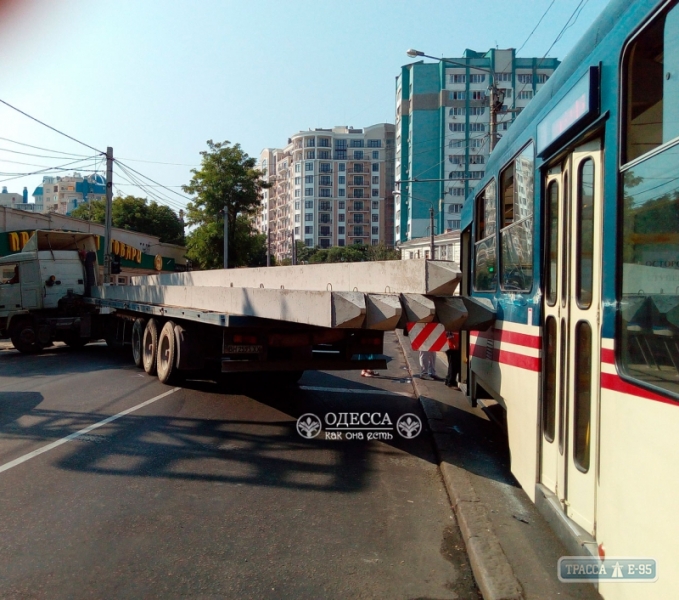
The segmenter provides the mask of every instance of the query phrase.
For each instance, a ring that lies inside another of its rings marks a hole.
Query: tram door
[[[545,243],[547,254],[545,277],[543,343],[543,366],[541,412],[541,482],[558,497],[566,514],[588,532],[595,536],[596,476],[598,461],[598,439],[600,331],[602,196],[602,155],[600,141],[596,140],[575,149],[562,164],[551,169],[547,174],[545,189],[546,225]]]

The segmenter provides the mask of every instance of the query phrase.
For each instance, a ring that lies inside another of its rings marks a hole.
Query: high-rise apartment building
[[[417,62],[403,66],[396,80],[396,138],[395,161],[397,191],[395,211],[395,240],[403,242],[430,234],[430,207],[435,209],[435,235],[460,228],[460,213],[465,198],[484,175],[486,161],[490,151],[490,117],[488,88],[492,82],[504,98],[502,109],[497,115],[497,133],[500,137],[559,65],[558,59],[516,58],[514,49],[492,49],[485,53],[466,50],[462,58],[443,59],[436,63]]]
[[[307,246],[324,248],[357,244],[376,245],[381,242],[393,248],[394,240],[394,125],[383,123],[360,129],[342,126],[329,129],[315,129],[294,134],[283,149],[265,148],[260,155],[259,167],[265,172],[264,179],[272,185],[264,194],[261,211],[256,220],[257,229],[265,234],[270,230],[271,250],[278,260],[291,257],[293,236]]]

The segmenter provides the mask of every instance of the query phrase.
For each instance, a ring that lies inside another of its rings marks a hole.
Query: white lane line
[[[348,388],[325,387],[319,386],[299,386],[299,389],[311,391],[315,391],[335,393],[358,394],[389,395],[394,395],[403,396],[411,398],[414,397],[412,393],[402,392],[398,392],[383,390]]]
[[[177,387],[157,396],[96,423],[40,448],[22,456],[12,461],[0,466],[0,473],[4,472],[25,462],[39,455],[86,434],[113,421],[153,403],[174,393],[182,388]]]

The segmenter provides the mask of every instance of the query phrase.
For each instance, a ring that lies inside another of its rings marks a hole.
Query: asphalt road
[[[2,345],[0,353],[0,597],[5,598],[333,598],[480,598],[433,454],[431,439],[426,431],[415,438],[380,441],[305,439],[296,432],[296,418],[304,413],[355,412],[388,413],[392,421],[408,412],[424,417],[411,389],[397,342],[390,333],[385,347],[392,360],[380,378],[366,379],[352,373],[306,372],[299,388],[287,388],[266,377],[190,380],[181,389],[167,387],[133,367],[129,358],[96,343],[77,353],[59,345],[36,356],[22,356]],[[67,439],[70,435],[96,424],[102,425]]]

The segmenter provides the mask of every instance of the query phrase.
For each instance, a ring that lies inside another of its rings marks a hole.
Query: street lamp
[[[424,52],[414,49],[408,49],[406,53],[410,58],[422,57],[449,64],[456,66],[478,70],[489,74],[490,83],[488,88],[489,96],[490,118],[490,133],[489,131],[490,141],[489,146],[491,153],[497,144],[497,113],[500,111],[504,101],[504,91],[497,88],[494,81],[494,72],[491,70],[443,58],[439,58],[425,54]]]

